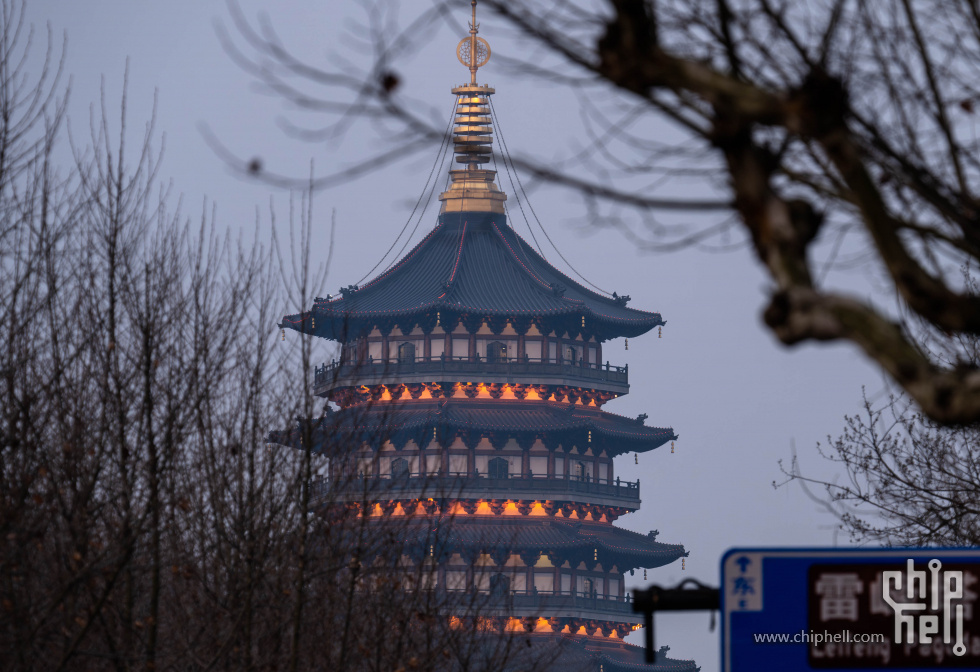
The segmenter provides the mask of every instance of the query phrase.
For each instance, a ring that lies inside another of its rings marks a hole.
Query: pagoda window
[[[555,457],[555,463],[554,470],[556,477],[565,478],[565,460],[564,456],[556,454]]]
[[[548,360],[553,362],[557,361],[558,351],[558,344],[554,341],[549,341],[548,346],[548,350],[549,350],[547,358]]]
[[[475,589],[481,592],[488,592],[490,587],[490,582],[491,574],[486,568],[476,567],[474,570],[473,584]]]
[[[567,571],[562,571],[560,580],[561,582],[561,592],[567,594],[571,593],[571,573]]]
[[[499,362],[506,362],[508,358],[508,345],[500,341],[492,341],[486,345],[486,359],[488,363]]]
[[[463,591],[467,589],[466,575],[466,571],[446,571],[446,589],[452,591]]]
[[[542,350],[541,345],[542,345],[540,340],[525,340],[525,353],[527,358],[531,361],[537,361],[541,359]]]
[[[374,463],[373,456],[368,456],[364,457],[357,457],[355,469],[358,476],[373,476],[373,467]]]
[[[420,472],[425,472],[431,475],[436,475],[440,470],[442,466],[442,457],[440,452],[436,451],[430,451],[428,454],[423,453],[420,458]]]
[[[396,458],[391,461],[391,476],[392,480],[406,479],[410,477],[410,471],[409,462],[404,458]]]
[[[578,593],[587,597],[592,597],[595,587],[593,579],[580,576],[578,578]]]
[[[620,590],[619,585],[620,583],[618,578],[609,578],[607,583],[608,583],[609,596],[616,598],[620,597]]]
[[[468,455],[460,455],[450,454],[449,459],[449,470],[452,475],[466,475],[468,472]]]
[[[404,342],[399,345],[398,350],[398,359],[399,363],[406,364],[414,363],[416,355],[416,348],[414,343],[410,342]]]
[[[510,579],[507,575],[500,573],[493,575],[489,577],[489,587],[491,595],[502,597],[508,595],[510,591]]]
[[[608,464],[600,462],[598,466],[598,472],[599,482],[604,482],[608,481]]]
[[[565,346],[563,350],[563,358],[567,363],[576,364],[578,363],[580,356],[580,350],[577,348],[569,346]]]
[[[534,571],[534,590],[538,593],[542,593],[549,594],[553,593],[555,588],[554,583],[554,571]]]
[[[432,360],[440,360],[445,352],[445,337],[432,337],[430,343],[430,356]]]
[[[434,566],[429,566],[428,563],[422,569],[420,576],[419,587],[424,590],[431,590],[435,588],[438,582],[438,569]]]
[[[538,477],[547,475],[548,464],[548,460],[547,456],[531,456],[529,460],[529,465],[532,476],[538,476]]]
[[[509,463],[507,459],[498,457],[489,460],[488,465],[488,477],[492,479],[506,479],[509,475]]]
[[[370,361],[381,361],[383,358],[381,341],[369,341],[368,346],[368,357]]]
[[[574,477],[579,480],[586,480],[590,475],[585,462],[580,461],[576,461],[574,464]]]
[[[455,360],[462,360],[469,359],[469,338],[458,338],[454,337],[452,340],[452,358]]]

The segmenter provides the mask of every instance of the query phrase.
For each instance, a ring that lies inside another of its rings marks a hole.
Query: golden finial
[[[470,25],[470,37],[462,39],[457,47],[457,57],[463,65],[468,67],[471,73],[471,85],[476,85],[476,73],[479,67],[483,66],[489,61],[491,53],[488,42],[484,39],[477,36],[479,27],[476,21],[476,0],[471,0],[472,18]]]
[[[439,198],[442,203],[441,214],[453,212],[489,212],[505,214],[503,203],[507,198],[494,182],[496,171],[486,169],[481,166],[492,161],[492,136],[493,132],[489,98],[495,91],[491,86],[476,84],[476,71],[490,60],[490,47],[486,40],[478,36],[479,25],[476,21],[476,0],[471,0],[472,18],[470,25],[470,35],[459,42],[456,49],[456,54],[460,62],[471,71],[471,83],[452,88],[452,93],[457,96],[457,102],[452,140],[454,144],[455,161],[464,167],[459,170],[451,170],[452,185]]]

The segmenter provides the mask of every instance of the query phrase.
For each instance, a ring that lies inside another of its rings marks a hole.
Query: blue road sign
[[[721,560],[722,672],[889,669],[920,670],[980,668],[980,549],[731,549]]]

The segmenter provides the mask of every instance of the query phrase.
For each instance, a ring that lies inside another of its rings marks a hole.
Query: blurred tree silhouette
[[[446,607],[437,595],[405,588],[422,579],[387,571],[387,582],[369,583],[351,555],[378,558],[391,569],[406,551],[394,535],[378,536],[366,516],[328,517],[330,491],[313,491],[327,459],[312,452],[268,443],[269,430],[295,426],[295,418],[323,417],[312,392],[311,338],[281,342],[275,325],[284,307],[304,308],[321,289],[326,270],[310,265],[310,192],[293,196],[289,226],[293,248],[285,248],[275,239],[222,236],[205,203],[199,224],[173,207],[169,188],[158,179],[160,156],[151,119],[134,150],[127,145],[126,100],[117,123],[104,104],[84,145],[68,137],[65,113],[68,90],[61,80],[63,52],[50,34],[43,68],[33,60],[34,31],[24,22],[25,3],[3,0],[0,9],[0,503],[0,670],[256,670],[288,670],[505,669],[523,642],[516,634],[474,639],[443,618],[419,619]],[[468,594],[454,612],[480,617],[481,596]],[[389,528],[411,523],[408,514]],[[347,446],[321,446],[326,453]]]

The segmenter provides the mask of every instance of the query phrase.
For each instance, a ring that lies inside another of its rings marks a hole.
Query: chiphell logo
[[[963,604],[952,605],[953,601],[964,598],[964,576],[962,571],[941,571],[942,564],[937,558],[928,562],[928,571],[915,569],[913,559],[908,559],[906,571],[883,571],[882,598],[895,611],[895,643],[926,644],[932,643],[934,635],[940,635],[940,624],[943,644],[951,644],[954,626],[956,638],[952,651],[957,656],[963,656],[966,652],[963,636]],[[896,595],[905,597],[909,601],[898,601],[894,599]],[[918,613],[928,611],[936,613]]]

